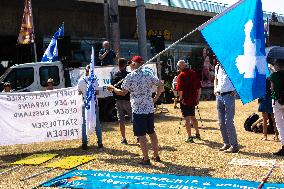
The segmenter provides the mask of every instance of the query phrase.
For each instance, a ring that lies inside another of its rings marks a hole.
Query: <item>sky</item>
[[[263,10],[269,12],[275,12],[281,14],[283,14],[284,16],[284,0],[262,0],[262,2]],[[231,5],[238,1],[239,0],[210,0],[213,2],[218,2],[227,4]]]

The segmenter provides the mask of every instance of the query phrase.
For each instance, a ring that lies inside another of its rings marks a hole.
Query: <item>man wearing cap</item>
[[[112,91],[118,95],[122,95],[123,96],[130,92],[130,100],[132,109],[133,117],[133,128],[135,136],[138,136],[140,144],[141,149],[143,154],[143,158],[140,164],[143,165],[150,165],[150,160],[148,154],[147,141],[146,134],[149,134],[154,154],[153,161],[159,162],[161,161],[159,156],[158,149],[158,141],[156,133],[154,129],[154,104],[160,96],[162,89],[162,82],[155,76],[146,71],[144,71],[141,67],[144,63],[142,58],[139,56],[134,56],[131,61],[130,65],[132,72],[126,76],[122,84],[122,89],[115,88],[114,86],[109,86],[108,90]],[[152,98],[152,92],[151,90],[153,86],[157,86],[157,90],[156,94],[154,98]]]
[[[11,86],[10,82],[5,82],[4,85],[4,90],[2,92],[8,93],[6,92],[12,92]]]
[[[54,82],[52,78],[49,78],[47,82],[47,86],[46,90],[52,90],[55,88],[53,86]]]
[[[198,122],[195,116],[195,106],[198,105],[201,93],[201,85],[200,80],[197,75],[196,72],[188,68],[184,60],[179,60],[177,64],[178,67],[181,73],[178,75],[177,80],[177,84],[176,89],[178,92],[180,100],[180,107],[182,114],[185,120],[185,125],[187,133],[187,135],[186,142],[193,143],[193,138],[191,134],[191,123],[192,123],[196,131],[196,138],[200,139],[200,136],[198,128]]]
[[[78,82],[78,91],[81,96],[82,94],[83,99],[83,103],[86,96],[87,86],[89,73],[90,67],[88,64],[85,69],[85,76],[80,78]],[[101,150],[103,149],[102,136],[102,130],[101,125],[99,119],[99,112],[98,101],[96,104],[96,125],[95,129],[97,138],[98,149]],[[85,110],[85,105],[86,104],[82,103],[82,115],[83,119],[82,130],[82,149],[85,150],[88,148],[88,143],[86,129]],[[99,93],[98,89],[97,91],[98,85],[97,79],[94,84],[95,86],[96,95],[100,94]]]
[[[130,101],[130,96],[129,92],[128,94],[124,96],[116,95],[114,92],[114,97],[116,101],[116,104],[117,114],[120,130],[122,138],[121,143],[124,144],[128,144],[125,134],[125,112],[132,120],[132,113]],[[111,84],[114,85],[116,84],[126,77],[129,72],[126,71],[127,61],[126,59],[122,58],[121,57],[118,61],[119,72],[118,72],[112,77],[112,81]],[[117,88],[121,89],[121,85],[120,83],[117,87]]]

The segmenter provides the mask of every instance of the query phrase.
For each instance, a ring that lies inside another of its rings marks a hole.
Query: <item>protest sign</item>
[[[0,93],[0,145],[26,144],[30,143],[63,140],[68,140],[81,138],[82,134],[81,128],[82,122],[82,97],[79,95],[76,87],[72,88],[68,88],[56,90],[18,93]]]
[[[58,161],[51,163],[45,166],[45,167],[50,168],[56,168],[67,169],[71,169],[80,165],[88,162],[96,158],[94,157],[96,156],[70,156],[68,157],[67,157]]]

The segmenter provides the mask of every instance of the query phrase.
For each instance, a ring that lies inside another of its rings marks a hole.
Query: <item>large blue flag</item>
[[[58,60],[58,52],[57,43],[57,39],[64,36],[64,25],[62,25],[54,35],[51,40],[48,47],[45,52],[42,58],[41,62],[53,62]]]
[[[267,66],[265,54],[265,43],[264,28],[262,6],[261,0],[242,0],[237,3],[219,15],[216,16],[206,23],[199,27],[199,29],[219,60],[226,72],[244,104],[249,102],[257,98],[264,96],[266,92],[266,74]]]
[[[96,90],[98,86],[97,78],[96,77],[94,71],[94,48],[92,47],[91,61],[90,66],[89,74],[87,82],[87,86],[85,102],[85,108],[86,114],[85,112],[86,125],[91,132],[93,131],[93,130],[96,126],[96,102],[97,104],[96,95]]]

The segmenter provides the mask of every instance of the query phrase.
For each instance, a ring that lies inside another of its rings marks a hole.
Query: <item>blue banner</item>
[[[239,189],[257,189],[259,183],[249,181],[233,179],[223,179],[206,177],[192,176],[181,176],[165,174],[154,174],[138,173],[116,172],[99,171],[89,170],[73,170],[60,176],[50,180],[40,185],[40,186],[45,187],[73,188],[91,189],[98,188],[103,188],[138,189],[143,189],[147,188],[156,189],[161,188],[184,189],[217,189],[221,188],[226,189],[232,188]],[[277,189],[284,189],[284,184],[266,184],[262,188]]]
[[[242,0],[227,10],[199,28],[202,34],[216,55],[230,79],[244,104],[254,100],[265,95],[266,91],[266,71],[268,70],[266,61],[265,50],[265,45],[264,26],[261,0]]]

